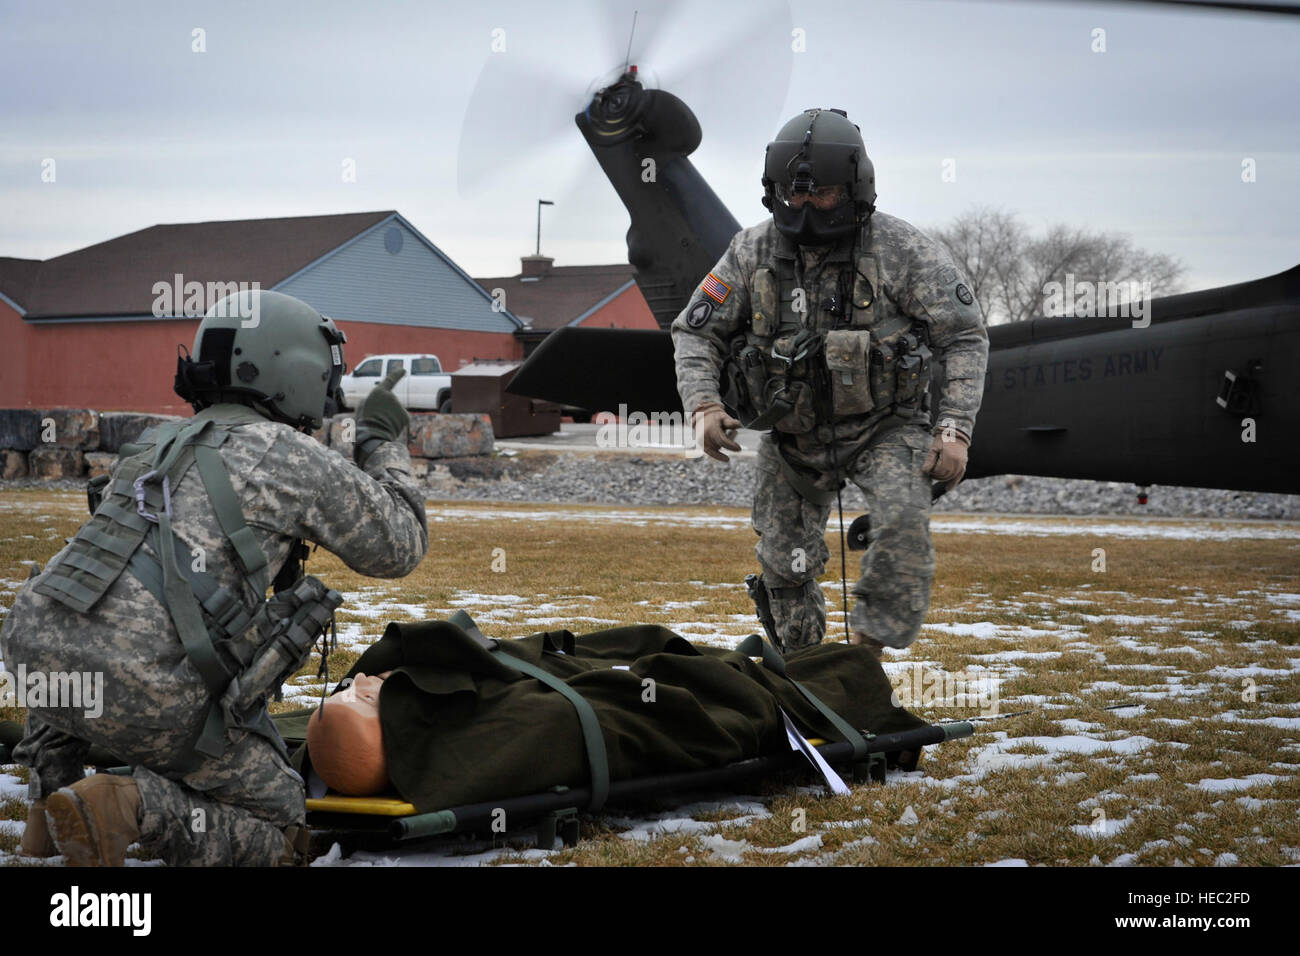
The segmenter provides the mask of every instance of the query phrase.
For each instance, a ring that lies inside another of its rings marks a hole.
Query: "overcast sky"
[[[156,223],[396,209],[473,276],[513,275],[533,248],[537,198],[556,201],[544,214],[541,251],[568,265],[626,261],[627,215],[572,122],[596,83],[623,64],[634,9],[640,11],[630,59],[694,109],[705,135],[692,160],[743,226],[764,218],[759,181],[764,146],[785,119],[808,106],[841,107],[860,125],[877,171],[880,209],[926,228],[981,202],[1016,212],[1034,230],[1053,222],[1130,234],[1138,245],[1178,257],[1187,266],[1184,288],[1200,288],[1273,274],[1300,261],[1300,18],[1204,12],[1141,4],[949,0],[890,2],[498,2],[244,2],[28,3],[0,0],[0,255],[44,259]],[[941,181],[944,159],[955,160],[956,182]],[[55,182],[42,182],[43,161],[54,158]],[[1256,182],[1241,181],[1246,158],[1255,161]],[[344,160],[355,165],[355,182],[344,182]],[[1096,29],[1104,30],[1105,52],[1094,52]]]

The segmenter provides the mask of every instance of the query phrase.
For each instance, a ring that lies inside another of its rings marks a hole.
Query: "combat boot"
[[[45,814],[46,802],[43,798],[34,801],[29,809],[26,825],[18,852],[22,857],[38,858],[47,858],[56,856],[59,852],[50,834]]]
[[[139,822],[141,799],[137,785],[131,777],[97,773],[47,797],[47,811],[55,843],[69,866],[123,866],[127,847],[140,838]]]

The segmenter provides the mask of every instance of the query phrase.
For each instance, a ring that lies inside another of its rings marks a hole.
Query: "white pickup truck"
[[[434,410],[442,412],[450,411],[451,377],[443,372],[438,357],[430,354],[389,354],[365,357],[351,373],[342,376],[341,385],[347,410],[355,410],[363,398],[384,376],[397,367],[405,368],[406,374],[393,389],[398,399],[405,408]]]

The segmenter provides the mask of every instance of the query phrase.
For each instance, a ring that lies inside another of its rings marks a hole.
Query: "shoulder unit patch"
[[[702,327],[708,320],[713,310],[713,306],[711,302],[706,299],[702,299],[693,305],[688,312],[686,318],[686,322],[689,327],[697,329]]]

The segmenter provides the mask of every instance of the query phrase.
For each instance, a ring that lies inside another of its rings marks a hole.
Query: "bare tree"
[[[988,207],[973,207],[947,226],[930,230],[932,236],[945,244],[970,280],[989,324],[1023,320],[1042,315],[1051,283],[1080,285],[1084,282],[1127,289],[1130,283],[1149,284],[1151,296],[1176,292],[1184,267],[1173,257],[1136,248],[1128,237],[1118,233],[1092,232],[1059,224],[1050,226],[1042,237],[1031,236],[1013,213]],[[1073,305],[1066,303],[1067,314]]]

